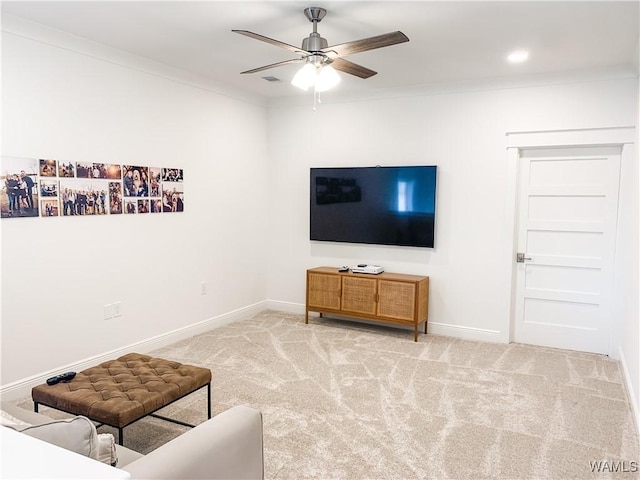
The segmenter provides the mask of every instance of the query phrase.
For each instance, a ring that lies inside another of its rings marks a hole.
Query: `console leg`
[[[424,333],[427,334],[427,326],[428,322],[429,321],[425,320],[424,325]]]
[[[309,310],[306,310],[305,315],[305,324],[308,324],[309,322]]]
[[[418,324],[416,323],[414,327],[414,342],[418,342]]]

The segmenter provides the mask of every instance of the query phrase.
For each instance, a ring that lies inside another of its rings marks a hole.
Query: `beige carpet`
[[[269,311],[152,352],[156,356],[210,368],[213,374],[212,393],[214,414],[241,403],[260,409],[264,415],[265,478],[270,479],[480,479],[640,478],[634,467],[640,460],[637,437],[618,362],[604,356],[514,344],[508,345],[466,341],[444,336],[421,335],[418,343],[412,342],[412,332],[315,317],[305,326],[303,316]],[[146,453],[186,430],[182,427],[149,417],[125,429],[125,445]],[[204,390],[162,410],[164,414],[196,423],[206,420]],[[604,462],[604,473],[592,473],[591,462]],[[47,408],[42,412],[56,416]]]

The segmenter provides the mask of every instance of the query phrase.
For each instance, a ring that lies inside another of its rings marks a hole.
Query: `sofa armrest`
[[[120,468],[130,473],[132,479],[225,479],[229,480],[244,479],[254,479],[259,480],[264,478],[262,412],[246,406],[236,406],[204,422],[139,459]]]
[[[52,418],[36,412],[30,411],[8,402],[2,402],[0,405],[0,409],[21,420],[31,425],[41,425],[52,421]]]

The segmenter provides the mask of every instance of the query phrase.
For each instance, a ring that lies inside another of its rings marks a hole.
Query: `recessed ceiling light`
[[[514,63],[520,63],[524,62],[528,59],[529,53],[528,51],[524,50],[513,51],[507,58],[509,62]]]

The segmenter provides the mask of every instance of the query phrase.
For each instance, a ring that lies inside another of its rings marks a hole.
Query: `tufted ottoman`
[[[118,429],[119,443],[123,445],[123,428],[128,425],[148,415],[191,427],[194,425],[153,414],[154,412],[191,393],[206,386],[208,391],[207,406],[207,416],[211,419],[211,370],[135,353],[130,353],[119,358],[79,372],[71,381],[51,385],[43,384],[32,388],[32,397],[36,413],[40,404],[75,415],[83,415],[92,420]]]

